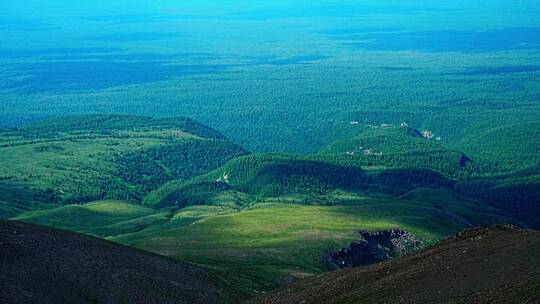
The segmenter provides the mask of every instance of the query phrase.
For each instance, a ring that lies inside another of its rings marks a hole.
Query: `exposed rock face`
[[[421,248],[423,244],[407,231],[396,229],[380,231],[375,232],[360,231],[361,240],[353,242],[347,247],[335,252],[330,253],[327,257],[328,262],[340,268],[348,268],[368,265],[384,261],[394,257],[406,254]]]

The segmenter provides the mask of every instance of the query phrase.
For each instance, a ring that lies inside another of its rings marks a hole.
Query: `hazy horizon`
[[[509,82],[519,76],[508,72],[517,71],[533,75],[538,68],[540,43],[540,6],[534,1],[491,1],[474,3],[462,1],[234,1],[86,1],[73,3],[64,1],[4,1],[0,8],[4,13],[0,21],[0,64],[0,96],[7,105],[0,109],[0,125],[17,125],[26,121],[69,114],[104,113],[150,114],[154,116],[189,116],[209,123],[237,141],[255,149],[270,150],[295,149],[289,138],[289,131],[315,138],[310,149],[314,149],[327,140],[323,125],[308,129],[299,126],[323,118],[333,129],[358,110],[370,110],[376,104],[433,107],[437,104],[454,104],[457,100],[470,98],[462,81],[448,82],[448,78],[499,76],[486,83]],[[515,92],[482,93],[484,97],[526,103],[533,97],[523,89]],[[288,121],[268,133],[262,129],[275,119],[272,113],[285,116]],[[312,109],[310,102],[332,109],[328,114]],[[268,142],[253,145],[244,132]],[[246,119],[245,113],[251,113],[245,126],[234,125],[229,122]],[[424,93],[419,95],[408,83],[413,80]],[[529,84],[529,79],[513,89]],[[442,85],[438,90],[431,82]],[[450,82],[455,87],[445,88]]]

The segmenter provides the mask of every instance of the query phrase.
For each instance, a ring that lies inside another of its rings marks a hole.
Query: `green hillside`
[[[329,145],[323,152],[346,153],[365,146],[388,156],[383,161],[383,166],[400,167],[429,168],[454,181],[454,189],[464,195],[473,197],[501,209],[504,213],[518,218],[533,227],[540,227],[540,179],[538,167],[540,160],[538,154],[538,124],[524,120],[523,122],[489,128],[480,126],[476,129],[467,129],[467,134],[450,146],[460,147],[466,153],[446,148],[436,140],[427,140],[418,136],[420,132],[411,132],[411,128],[368,129],[356,137]],[[397,179],[396,187],[405,181]]]
[[[427,245],[467,227],[503,222],[515,222],[499,213],[496,209],[476,201],[463,199],[444,190],[438,191],[430,190],[412,193],[402,198],[374,197],[343,193],[320,197],[293,195],[270,198],[252,202],[254,206],[238,211],[198,218],[187,226],[184,215],[177,217],[160,229],[150,229],[111,238],[119,242],[219,270],[230,274],[230,280],[237,280],[241,286],[245,280],[252,283],[246,286],[257,291],[268,290],[291,280],[322,271],[325,267],[321,260],[325,253],[345,246],[357,239],[359,230],[380,230],[394,228],[405,229],[412,232]],[[439,196],[447,196],[444,201],[431,199]],[[317,201],[331,205],[313,205]]]
[[[90,133],[81,130],[56,136],[55,145],[72,145],[78,149],[85,143],[94,151],[98,142],[116,141],[113,149],[84,158],[88,167],[96,157],[103,163],[99,178],[110,176],[135,194],[131,197],[120,196],[131,192],[102,190],[108,194],[142,203],[137,205],[126,202],[109,200],[65,206],[58,202],[53,209],[24,212],[14,219],[90,234],[212,269],[235,290],[243,290],[247,297],[271,290],[288,282],[328,270],[323,258],[327,252],[339,249],[358,239],[358,230],[404,229],[412,233],[426,246],[466,228],[502,223],[533,226],[537,221],[532,215],[539,211],[533,199],[527,210],[520,202],[518,207],[509,200],[505,204],[498,203],[508,190],[512,198],[519,198],[515,191],[521,191],[526,195],[535,193],[537,170],[509,171],[502,167],[493,175],[492,162],[486,154],[469,154],[449,148],[440,141],[408,126],[360,127],[356,135],[329,145],[316,154],[251,154],[221,137],[207,138],[182,131],[181,136],[160,124],[119,131],[120,122],[102,132]],[[59,148],[49,152],[49,161],[56,160],[65,151]],[[92,138],[91,143],[75,138],[73,143],[68,136],[87,136]],[[99,196],[85,196],[87,200],[104,198]],[[529,216],[513,211],[529,210]],[[59,127],[50,127],[48,132],[58,132]],[[522,183],[530,183],[531,188],[522,189]],[[130,132],[130,136],[119,136],[119,132]]]
[[[61,207],[51,210],[26,212],[15,219],[95,235],[216,270],[234,286],[251,294],[272,289],[286,282],[325,270],[325,265],[321,259],[327,251],[340,248],[357,239],[359,230],[405,229],[413,233],[427,245],[456,232],[469,227],[504,222],[517,223],[511,219],[503,216],[497,210],[479,202],[462,198],[446,190],[423,189],[411,192],[401,198],[363,196],[347,193],[335,193],[326,196],[288,195],[255,200],[251,197],[239,196],[229,192],[213,199],[214,206],[195,206],[178,209],[155,210],[150,208],[114,201],[102,201],[82,205]],[[244,208],[238,209],[238,202],[245,203]],[[435,198],[446,197],[443,201]]]
[[[82,127],[68,127],[78,131],[60,132],[55,123],[45,129],[56,135],[38,136],[29,145],[45,145],[37,138],[54,138],[54,144],[63,148],[44,148],[49,163],[60,166],[59,158],[74,171],[85,165],[88,171],[82,171],[79,189],[103,191],[106,196],[49,192],[59,197],[51,209],[23,212],[14,219],[90,234],[212,269],[236,290],[243,290],[249,296],[273,289],[284,284],[328,269],[323,258],[328,252],[339,249],[358,239],[358,232],[399,228],[411,232],[426,246],[464,229],[482,225],[509,223],[525,226],[537,224],[537,219],[533,215],[539,210],[533,197],[526,210],[520,200],[525,195],[538,195],[536,169],[508,170],[502,166],[496,169],[493,161],[485,154],[455,150],[436,138],[409,126],[358,127],[355,135],[326,146],[319,153],[302,155],[281,153],[251,154],[220,136],[207,137],[164,127],[167,123],[145,122],[146,126],[118,130],[124,122],[115,122],[111,128],[107,122],[102,132],[84,131]],[[87,144],[90,152],[80,161],[71,163],[64,146],[72,145],[71,153]],[[54,166],[51,174],[63,185],[77,184],[60,170]],[[116,183],[92,186],[92,177],[114,179]],[[111,200],[88,202],[109,197],[134,201],[139,204]],[[25,145],[4,146],[13,153]],[[27,181],[46,183],[41,175]],[[98,150],[97,144],[109,147],[105,152]],[[4,187],[10,186],[13,179],[4,179]],[[502,203],[504,197],[516,199],[515,206],[512,200]],[[20,167],[25,163],[21,156]]]
[[[78,205],[69,205],[51,209],[26,212],[14,218],[16,220],[54,227],[104,237],[140,231],[150,226],[166,223],[169,219],[169,213],[165,211],[157,211],[140,205],[119,201],[111,201],[107,200]]]
[[[540,228],[540,0],[435,1],[427,0],[282,0],[250,1],[186,0],[0,1],[0,233],[0,287],[0,302],[119,303],[218,302],[254,300],[309,276],[318,277],[329,270],[366,265],[436,247],[445,238],[480,226],[510,223],[524,230]],[[352,293],[350,302],[393,298],[380,293],[404,292],[403,301],[415,303],[415,294],[438,297],[447,282],[457,283],[446,290],[475,290],[475,282],[487,286],[471,299],[504,301],[516,285],[494,286],[518,274],[540,276],[540,270],[521,271],[503,262],[521,249],[511,247],[495,261],[488,251],[479,250],[480,257],[457,262],[470,251],[450,250],[427,261],[436,265],[425,274],[441,279],[441,285],[417,292],[406,287],[424,288],[414,276],[416,264],[404,265],[352,282],[308,280],[301,295],[313,293],[313,304],[323,292],[330,302]],[[285,297],[283,303],[303,304],[311,298]],[[310,281],[332,290],[309,290]],[[465,249],[480,249],[473,236]],[[447,273],[439,257],[452,259]],[[456,292],[449,302],[470,298]],[[511,240],[511,234],[488,229]],[[482,274],[468,276],[468,267]],[[15,301],[1,297],[8,290]],[[5,247],[5,235],[15,247]],[[1,280],[5,271],[11,281]],[[196,271],[183,273],[191,265]]]
[[[446,188],[453,188],[460,177],[468,172],[474,165],[469,157],[458,151],[448,149],[436,142],[424,138],[413,128],[393,128],[377,130],[367,130],[354,138],[337,142],[324,149],[319,154],[305,155],[275,154],[253,154],[233,159],[218,169],[187,181],[176,181],[165,185],[150,193],[145,199],[145,203],[155,206],[202,204],[215,194],[225,191],[235,191],[259,197],[276,196],[286,194],[303,194],[326,195],[338,190],[357,193],[382,193],[399,195],[417,187]]]
[[[145,117],[114,115],[94,115],[63,118],[33,124],[23,128],[0,130],[0,163],[10,164],[0,168],[0,214],[12,215],[24,210],[40,209],[45,207],[92,201],[107,198],[140,201],[145,193],[173,179],[188,178],[216,168],[233,158],[247,153],[244,149],[226,140],[220,133],[187,118],[177,118],[155,119]]]

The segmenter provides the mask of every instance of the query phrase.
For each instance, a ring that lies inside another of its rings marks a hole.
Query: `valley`
[[[473,173],[483,177],[483,164],[478,158],[447,148],[436,141],[423,137],[420,131],[408,126],[377,129],[367,128],[351,139],[337,141],[316,154],[250,153],[230,142],[218,132],[192,121],[181,118],[158,120],[142,117],[98,115],[51,120],[9,133],[10,144],[5,144],[3,149],[17,151],[22,164],[33,164],[35,153],[49,155],[42,168],[54,168],[50,176],[62,178],[62,184],[71,181],[58,166],[82,166],[82,162],[68,163],[66,148],[35,148],[73,145],[74,149],[84,151],[90,145],[98,156],[76,152],[77,158],[86,161],[87,172],[98,172],[103,164],[110,175],[79,175],[87,189],[97,179],[107,178],[118,182],[107,186],[124,187],[117,192],[106,191],[96,186],[109,200],[92,201],[101,197],[82,196],[80,192],[59,191],[57,203],[46,207],[40,204],[22,205],[26,210],[17,210],[13,220],[51,226],[105,238],[112,241],[211,269],[237,290],[243,290],[238,297],[247,298],[335,267],[327,264],[324,256],[343,247],[358,239],[360,231],[380,231],[392,229],[402,229],[412,234],[425,248],[460,231],[478,226],[505,223],[523,226],[529,225],[522,218],[508,215],[494,204],[477,199],[462,190]],[[34,192],[48,179],[34,173],[31,179],[25,176],[4,181],[4,187],[9,187],[21,178],[35,188],[26,187]],[[110,145],[110,149],[100,150],[101,140]],[[32,154],[20,153],[21,148],[35,150]],[[373,153],[350,153],[367,149],[377,151]],[[86,122],[79,125],[69,124],[74,120]],[[3,195],[16,193],[16,187]],[[124,196],[126,192],[139,195]]]
[[[537,0],[504,1],[334,0],[294,1],[135,0],[49,1],[0,1],[0,301],[10,303],[535,303],[540,302],[539,240],[540,214],[540,9]]]

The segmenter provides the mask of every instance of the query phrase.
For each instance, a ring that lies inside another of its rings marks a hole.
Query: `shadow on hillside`
[[[268,165],[263,168],[248,182],[240,187],[242,191],[254,194],[273,195],[277,195],[287,193],[309,193],[324,194],[335,189],[354,190],[367,188],[371,182],[371,177],[358,167],[350,167],[331,164],[323,162],[303,160],[294,160],[296,161],[273,163]]]
[[[429,169],[415,168],[407,168],[405,169],[398,169],[388,170],[374,174],[374,179],[382,188],[384,192],[388,192],[394,194],[402,194],[407,191],[417,188],[423,187],[424,188],[440,188],[442,187],[452,189],[455,185],[455,181],[449,179],[437,172]]]
[[[336,190],[357,191],[375,190],[391,194],[398,195],[415,188],[421,187],[430,188],[454,188],[455,182],[430,169],[417,169],[413,168],[388,170],[375,173],[369,173],[358,167],[344,166],[315,161],[297,161],[272,164],[266,166],[260,171],[247,183],[241,186],[239,190],[253,194],[274,195],[289,193],[300,193],[323,194]]]

